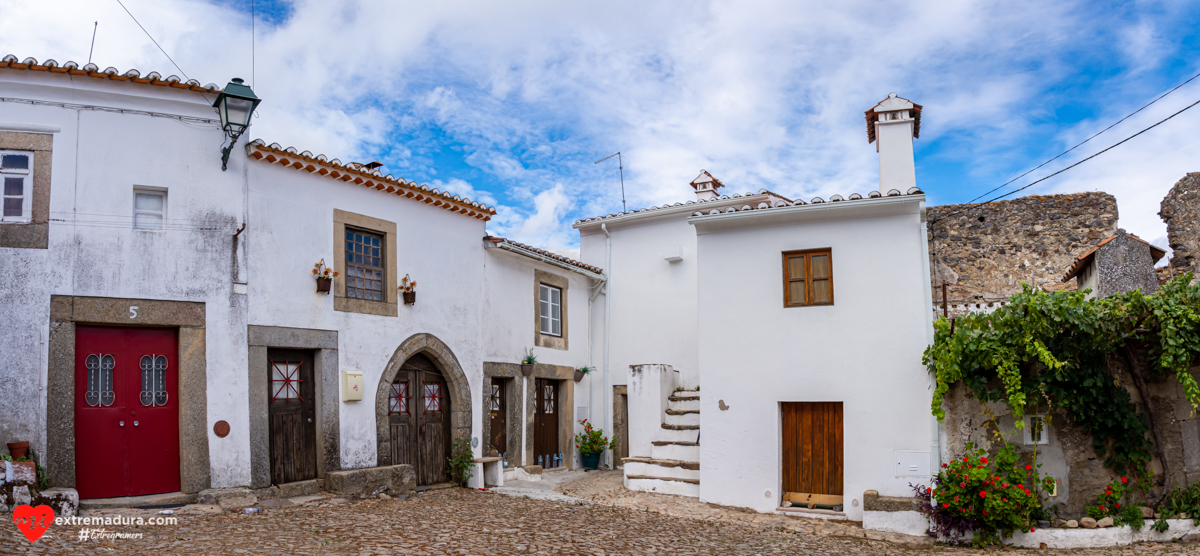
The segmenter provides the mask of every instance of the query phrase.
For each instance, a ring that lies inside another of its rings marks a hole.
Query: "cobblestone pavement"
[[[78,540],[79,526],[52,526],[47,534],[32,545],[9,523],[0,528],[0,554],[206,555],[211,554],[493,555],[508,554],[668,555],[717,554],[847,554],[851,555],[978,554],[982,552],[933,546],[912,546],[834,534],[824,534],[757,521],[757,515],[712,508],[730,516],[680,517],[670,513],[687,514],[696,501],[638,493],[622,495],[611,486],[620,479],[598,474],[560,488],[598,503],[580,505],[457,489],[430,491],[408,499],[327,499],[300,505],[265,509],[256,514],[218,513],[211,507],[191,506],[178,513],[178,526],[109,526],[109,532],[142,533],[143,539]],[[1048,554],[1196,554],[1198,545],[1168,543],[1106,550],[1078,551],[1029,551]],[[108,510],[107,514],[152,516],[157,512],[141,510]],[[654,504],[635,503],[643,498],[654,499]]]

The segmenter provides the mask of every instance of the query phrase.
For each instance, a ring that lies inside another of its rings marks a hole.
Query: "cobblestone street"
[[[178,526],[107,527],[110,532],[143,533],[143,539],[78,540],[79,526],[54,526],[32,546],[13,525],[6,525],[0,543],[2,554],[144,554],[158,556],[180,554],[378,554],[433,555],[484,554],[840,554],[865,555],[934,554],[976,554],[980,551],[862,539],[863,530],[853,526],[780,516],[767,516],[714,507],[690,499],[623,491],[617,473],[595,473],[559,488],[565,494],[589,500],[585,503],[546,501],[459,489],[433,490],[408,499],[327,499],[289,507],[267,508],[256,514],[220,513],[212,507],[190,506],[177,512]],[[1101,550],[1063,551],[1030,551],[1048,554],[1196,554],[1200,549],[1195,543],[1168,543]],[[102,513],[149,517],[158,513],[151,510],[107,510]]]

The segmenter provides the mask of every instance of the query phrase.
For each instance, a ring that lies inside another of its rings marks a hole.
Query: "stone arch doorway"
[[[435,336],[423,333],[414,335],[402,342],[390,359],[382,374],[376,391],[377,465],[384,466],[414,462],[419,484],[428,484],[443,475],[445,458],[453,439],[460,438],[466,440],[470,439],[471,407],[470,392],[467,379],[457,359],[447,345]],[[406,445],[397,439],[412,439],[412,443]],[[423,472],[417,458],[427,463]]]

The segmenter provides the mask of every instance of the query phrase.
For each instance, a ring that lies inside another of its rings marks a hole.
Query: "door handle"
[[[139,423],[135,420],[133,423],[134,426],[137,427]]]
[[[313,421],[312,418],[308,418],[307,421],[311,423]]]
[[[120,427],[124,427],[124,421],[120,421],[119,424]]]

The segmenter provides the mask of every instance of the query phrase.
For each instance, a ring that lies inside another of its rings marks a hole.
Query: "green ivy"
[[[1151,379],[1170,374],[1178,380],[1194,410],[1200,406],[1200,388],[1187,369],[1200,357],[1200,283],[1192,284],[1190,273],[1163,284],[1155,294],[1147,295],[1134,291],[1101,299],[1085,299],[1086,292],[1045,292],[1023,284],[1023,290],[1011,297],[1009,303],[991,314],[973,313],[957,318],[953,325],[943,317],[934,323],[935,341],[924,353],[923,360],[937,380],[931,411],[940,420],[945,417],[944,397],[954,383],[963,383],[979,400],[1005,402],[1017,419],[1019,429],[1028,404],[1061,408],[1091,435],[1097,454],[1106,457],[1105,465],[1122,474],[1127,468],[1145,474],[1152,444],[1146,439],[1149,422],[1108,369],[1107,358],[1122,356],[1122,349],[1144,346],[1148,354],[1146,369]]]

